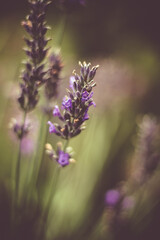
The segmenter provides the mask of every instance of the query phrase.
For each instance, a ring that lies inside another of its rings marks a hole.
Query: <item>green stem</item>
[[[46,126],[44,136],[43,144],[42,149],[43,149],[42,152],[40,160],[40,162],[36,177],[35,182],[37,186],[37,184],[38,180],[40,176],[40,172],[42,167],[44,156],[45,158],[45,145],[47,141],[49,132],[48,129],[48,127]],[[48,115],[45,122],[43,118],[41,124],[42,125],[41,128],[42,128],[44,124],[45,126],[48,121],[49,121],[49,117]]]
[[[48,200],[46,207],[46,209],[44,215],[41,229],[40,234],[40,239],[43,239],[44,234],[46,233],[47,225],[47,221],[51,207],[53,199],[54,196],[57,188],[58,179],[60,172],[60,168],[58,164],[57,165],[55,168],[52,181],[51,185],[50,192]]]
[[[15,194],[15,201],[18,202],[19,192],[19,187],[20,175],[21,159],[21,149],[22,145],[23,133],[23,129],[22,131],[22,136],[19,143],[19,148],[17,160],[16,169],[16,179]],[[23,128],[24,128],[26,117],[26,112],[25,110],[22,124]]]
[[[60,171],[60,168],[58,164],[55,168],[55,172],[54,172],[51,186],[51,190],[49,196],[48,202],[47,204],[45,216],[46,220],[47,220],[49,212],[53,198],[56,191],[58,180],[59,175]]]
[[[34,157],[33,166],[32,173],[33,185],[32,183],[33,187],[34,187],[37,180],[38,175],[41,163],[39,165],[39,161],[40,157],[42,159],[41,155],[42,157],[43,155],[44,146],[44,142],[43,140],[43,145],[42,147],[40,143],[40,146],[38,143],[36,149],[36,153]],[[43,135],[44,127],[45,126],[47,121],[46,117],[47,116],[43,114],[41,118],[40,124],[40,128],[38,137],[38,141],[43,139]],[[42,153],[40,151],[41,147],[43,148]],[[45,129],[45,136],[46,134],[46,127]]]
[[[45,213],[43,220],[43,225],[44,227],[42,229],[41,235],[42,237],[45,232],[47,227],[47,220],[49,215],[49,211],[50,211],[53,199],[54,196],[57,188],[58,179],[61,167],[57,164],[57,166],[56,166],[54,171],[53,178],[51,186],[51,189],[48,200]],[[64,145],[63,151],[65,152],[66,149],[69,143],[69,139],[67,139]]]
[[[65,152],[66,149],[69,143],[69,139],[67,139],[65,144],[64,145],[63,151]]]
[[[52,184],[49,198],[46,210],[46,219],[47,219],[50,208],[51,203],[55,192],[56,190],[58,179],[59,174],[60,170],[61,167],[57,164],[56,169],[55,167],[55,171],[53,175],[53,180]],[[69,140],[67,139],[65,144],[64,147],[64,151],[65,151],[69,143]]]

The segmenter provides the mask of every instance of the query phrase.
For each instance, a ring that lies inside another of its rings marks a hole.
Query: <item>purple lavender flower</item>
[[[13,131],[10,132],[10,136],[12,140],[13,143],[18,144],[19,140],[21,141],[21,152],[26,155],[32,154],[34,152],[37,141],[38,132],[39,128],[39,120],[34,115],[30,115],[30,117],[27,116],[25,120],[25,123],[23,123],[23,119],[22,116],[17,113],[17,119],[12,118],[9,124],[9,128]],[[34,131],[31,130],[34,129]]]
[[[84,92],[83,90],[82,96],[82,100],[83,102],[87,101],[93,96],[93,92],[90,93],[85,90]]]
[[[18,100],[22,109],[26,112],[33,110],[37,104],[39,99],[38,90],[39,87],[46,82],[46,71],[44,71],[44,64],[42,63],[45,58],[48,51],[46,47],[47,44],[50,39],[46,39],[45,36],[48,28],[46,25],[45,16],[46,12],[46,8],[51,2],[47,0],[38,0],[36,1],[29,1],[31,9],[29,16],[27,16],[26,21],[22,21],[22,25],[30,36],[30,38],[24,38],[27,46],[25,50],[28,59],[25,64],[25,69],[22,74],[23,83],[20,84],[21,92],[20,96]]]
[[[92,101],[91,101],[89,105],[89,107],[93,105],[95,107],[96,107],[96,103]]]
[[[27,136],[28,132],[29,133],[31,126],[30,122],[26,121],[25,123],[21,123],[16,120],[17,119],[12,118],[10,123],[9,126],[13,131],[17,137],[19,139],[23,139],[23,137]]]
[[[58,163],[63,167],[67,165],[69,165],[69,158],[70,158],[69,154],[62,151],[59,151],[59,154]]]
[[[63,108],[67,110],[71,108],[72,106],[72,100],[67,96],[66,96],[63,98],[62,107]]]
[[[69,85],[72,90],[74,91],[74,87],[72,86],[74,86],[75,78],[76,77],[72,76],[70,78],[70,85]]]
[[[111,190],[107,191],[105,198],[105,201],[108,206],[114,206],[119,202],[120,198],[120,194],[118,190]]]
[[[49,133],[56,133],[56,129],[54,125],[55,124],[53,124],[49,121],[48,120],[49,128]]]
[[[71,138],[78,135],[84,127],[82,125],[85,121],[89,119],[88,111],[90,106],[95,105],[92,98],[93,94],[92,88],[96,86],[96,84],[93,79],[95,76],[98,66],[92,67],[90,70],[90,64],[86,64],[85,62],[82,64],[80,63],[81,68],[80,75],[79,75],[75,73],[74,80],[73,82],[72,80],[71,90],[73,91],[68,90],[68,96],[64,97],[62,102],[63,116],[58,112],[59,118],[59,119],[63,121],[63,126],[61,126],[57,124],[57,132],[56,134],[61,136],[62,138],[67,139]]]
[[[61,114],[59,109],[58,105],[55,105],[53,112],[53,116],[58,116],[59,118]]]
[[[85,121],[89,119],[88,110],[89,109],[87,109],[83,118],[83,121]]]
[[[58,142],[57,145],[57,149],[58,150],[54,151],[51,145],[47,143],[46,146],[46,152],[50,158],[50,159],[55,161],[62,167],[64,167],[70,164],[71,163],[75,162],[76,161],[72,158],[73,152],[71,147],[67,147],[64,151],[63,146],[61,142]]]

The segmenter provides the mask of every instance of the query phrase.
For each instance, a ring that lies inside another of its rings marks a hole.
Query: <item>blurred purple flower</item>
[[[105,201],[108,206],[114,206],[119,202],[120,198],[120,192],[117,190],[108,190],[105,196]]]
[[[13,131],[17,137],[19,139],[23,139],[23,137],[27,136],[30,130],[31,126],[31,123],[27,120],[23,125],[22,121],[17,120],[19,121],[15,120],[17,119],[12,118],[9,124],[9,128],[13,130]]]
[[[59,54],[52,53],[49,58],[49,67],[48,76],[49,76],[45,84],[45,95],[47,100],[50,101],[58,96],[58,89],[61,78],[60,79],[60,74],[62,70],[63,66],[63,64],[61,58]]]
[[[17,117],[17,120],[12,118],[9,124],[9,128],[13,131],[11,133],[10,131],[10,136],[13,142],[17,144],[18,139],[19,138],[21,138],[21,150],[24,155],[28,155],[32,153],[35,149],[37,142],[38,133],[39,127],[39,121],[35,115],[31,114],[29,115],[31,116],[26,118],[23,133],[23,138],[22,135],[22,125],[23,127],[22,120],[23,122],[22,117],[21,115]],[[14,113],[15,115],[15,112]],[[18,135],[18,138],[17,137]]]

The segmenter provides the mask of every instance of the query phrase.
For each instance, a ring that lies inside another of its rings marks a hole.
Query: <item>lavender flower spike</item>
[[[63,126],[61,126],[57,124],[56,128],[57,132],[53,132],[56,134],[60,136],[64,139],[69,139],[77,135],[84,129],[83,124],[85,121],[89,119],[88,111],[90,106],[94,105],[95,107],[95,104],[92,99],[93,93],[92,89],[96,86],[96,84],[93,79],[94,79],[98,66],[90,67],[90,64],[86,64],[85,61],[83,64],[79,63],[81,68],[80,71],[80,75],[79,75],[74,72],[74,80],[72,77],[72,83],[70,83],[70,86],[71,90],[66,90],[68,91],[68,95],[67,95],[63,98],[62,105],[62,109],[64,109],[63,114],[59,113],[58,106],[54,109],[54,115],[58,116],[61,121],[63,121]]]
[[[20,96],[18,100],[22,109],[26,112],[28,112],[34,109],[38,102],[39,98],[38,92],[38,88],[46,81],[46,76],[45,78],[46,73],[44,70],[44,64],[42,63],[45,58],[48,51],[46,47],[47,44],[50,39],[45,39],[45,35],[48,29],[46,25],[45,17],[46,13],[46,8],[51,2],[47,0],[39,0],[35,1],[29,1],[31,9],[30,14],[27,16],[26,21],[22,21],[22,25],[30,37],[30,38],[23,37],[28,48],[24,49],[28,58],[25,64],[25,69],[23,72],[21,77],[23,82],[20,84],[21,92]]]
[[[148,115],[145,115],[139,125],[139,132],[137,142],[137,146],[135,156],[135,164],[133,174],[133,178],[138,182],[142,184],[147,182],[145,181],[150,178],[160,163],[160,146],[159,142],[160,126],[157,120],[157,119],[152,116]]]
[[[46,82],[45,87],[45,94],[48,101],[57,97],[58,95],[58,88],[60,80],[61,80],[60,76],[61,70],[62,72],[63,64],[60,56],[61,55],[53,53],[55,54],[51,54],[49,58],[50,67],[49,68],[49,77]]]

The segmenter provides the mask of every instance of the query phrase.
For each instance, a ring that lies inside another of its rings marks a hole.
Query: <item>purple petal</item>
[[[61,116],[60,111],[58,105],[55,105],[53,112],[53,116],[57,116],[60,117]]]
[[[70,79],[70,85],[69,85],[72,90],[74,91],[74,89],[73,85],[75,81],[75,77],[73,76],[71,76]]]
[[[67,96],[66,95],[63,99],[62,104],[62,109],[66,109],[67,110],[71,108],[72,106],[72,100]]]
[[[67,165],[69,165],[69,158],[70,158],[69,154],[62,151],[59,151],[59,154],[58,163],[63,167]]]
[[[88,101],[93,95],[93,92],[90,93],[86,91],[85,90],[82,94],[82,102]]]
[[[56,129],[54,125],[55,124],[52,124],[49,120],[48,123],[50,125],[49,128],[49,133],[56,133]]]
[[[95,108],[96,107],[96,103],[92,101],[92,103],[91,101],[88,107],[92,106],[92,104]]]
[[[87,112],[86,110],[85,114],[83,118],[83,121],[85,121],[89,119],[88,110],[87,108]]]
[[[110,206],[115,206],[118,202],[120,198],[120,194],[118,190],[111,190],[107,191],[105,198],[106,204]]]

